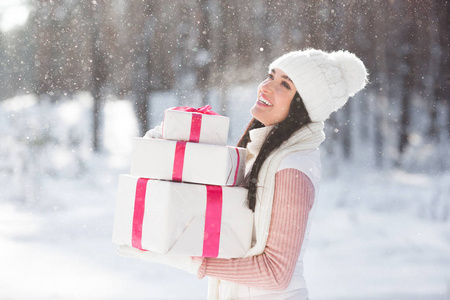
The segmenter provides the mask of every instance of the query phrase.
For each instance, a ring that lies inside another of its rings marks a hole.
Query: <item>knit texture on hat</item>
[[[340,51],[328,53],[320,50],[312,49],[290,52],[280,57],[270,64],[269,71],[273,69],[278,68],[285,72],[292,81],[303,100],[306,108],[310,117],[313,122],[317,122],[324,121],[329,118],[330,114],[345,105],[349,97],[354,95],[364,87],[367,81],[367,71],[362,61],[354,54],[347,51]]]

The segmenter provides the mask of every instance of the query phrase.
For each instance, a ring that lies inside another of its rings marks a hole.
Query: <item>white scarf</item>
[[[263,253],[266,245],[270,225],[274,190],[275,174],[282,159],[289,154],[298,151],[317,148],[325,139],[324,129],[324,122],[313,122],[297,131],[292,136],[269,155],[264,162],[260,170],[258,177],[258,185],[256,193],[256,202],[254,218],[255,237],[256,241],[253,246],[247,253],[245,257],[255,256]],[[268,133],[271,128],[266,127],[252,130],[249,133],[252,140],[247,145],[250,155],[248,162],[251,165],[258,154],[261,147]],[[220,280],[215,278],[210,278],[209,282],[208,297],[209,300],[215,300],[219,299],[219,286]]]

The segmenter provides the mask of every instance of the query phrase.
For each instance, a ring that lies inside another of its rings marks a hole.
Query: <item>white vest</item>
[[[221,280],[219,287],[219,300],[243,299],[268,300],[283,300],[287,299],[304,300],[308,299],[308,293],[305,280],[303,276],[303,259],[308,239],[311,222],[315,209],[321,175],[321,166],[319,149],[315,149],[303,150],[288,154],[281,162],[277,171],[288,168],[294,168],[306,174],[313,183],[315,190],[315,194],[314,203],[308,218],[305,236],[302,245],[301,250],[290,284],[286,289],[281,291],[263,290],[233,283]]]

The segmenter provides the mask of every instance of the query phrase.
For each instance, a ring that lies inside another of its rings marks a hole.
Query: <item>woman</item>
[[[168,257],[144,252],[128,247],[121,246],[118,250],[121,254],[169,264],[194,273],[200,278],[210,276],[208,299],[308,299],[308,294],[303,276],[303,257],[312,214],[316,201],[321,171],[321,167],[318,147],[324,139],[323,122],[335,111],[344,105],[349,98],[365,86],[367,79],[367,71],[362,62],[355,55],[345,51],[327,53],[319,50],[310,49],[291,52],[276,59],[269,67],[268,77],[258,87],[257,99],[251,111],[253,118],[237,146],[246,147],[249,152],[246,168],[249,183],[248,204],[255,213],[254,228],[254,244],[245,257],[236,259]]]

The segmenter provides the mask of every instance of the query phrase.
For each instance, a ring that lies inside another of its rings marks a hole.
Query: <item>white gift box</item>
[[[243,148],[205,144],[174,141],[159,139],[133,138],[131,170],[129,175],[140,177],[205,184],[226,186],[237,185],[244,185],[245,165],[247,150]]]
[[[113,231],[113,243],[120,245],[128,245],[136,248],[153,251],[158,253],[197,256],[231,258],[244,256],[251,246],[253,214],[246,204],[247,190],[241,187],[224,187],[182,183],[159,180],[146,179],[125,175],[120,175]]]
[[[208,144],[222,145],[225,146],[227,142],[229,127],[229,118],[224,116],[205,114],[168,109],[165,112],[162,131],[163,138],[169,140],[193,142]]]

